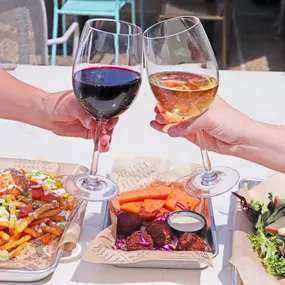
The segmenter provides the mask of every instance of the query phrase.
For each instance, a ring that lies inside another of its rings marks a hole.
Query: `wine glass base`
[[[240,177],[237,171],[229,167],[220,166],[214,168],[215,175],[212,180],[207,182],[204,176],[204,169],[199,169],[194,172],[187,181],[185,185],[185,192],[192,196],[200,198],[208,198],[220,195],[227,192],[233,188],[238,182]]]
[[[65,189],[70,195],[82,200],[93,201],[109,201],[113,199],[117,196],[119,192],[119,188],[117,184],[110,179],[103,176],[97,175],[93,178],[95,183],[90,184],[87,179],[89,175],[85,174],[78,174],[70,176],[64,181],[64,185]]]

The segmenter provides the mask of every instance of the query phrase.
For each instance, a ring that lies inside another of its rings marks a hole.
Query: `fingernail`
[[[168,133],[169,136],[174,137],[178,136],[178,133],[176,129],[174,128],[169,128]]]
[[[88,129],[92,129],[93,128],[95,124],[95,120],[92,116],[88,116],[86,120],[86,125]]]

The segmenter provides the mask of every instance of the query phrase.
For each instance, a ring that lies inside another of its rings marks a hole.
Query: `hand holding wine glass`
[[[200,21],[197,17],[179,17],[160,22],[150,27],[144,33],[144,49],[146,61],[146,66],[149,82],[153,93],[161,107],[168,112],[175,118],[179,118],[182,120],[189,120],[203,114],[212,104],[216,96],[219,84],[219,72],[215,56],[206,34]],[[219,195],[233,188],[237,183],[239,179],[239,175],[234,169],[223,166],[212,168],[204,138],[204,130],[197,130],[195,136],[197,143],[200,147],[204,169],[198,169],[195,173],[191,174],[185,186],[185,191],[191,195],[199,197],[210,197]]]
[[[204,139],[208,150],[221,154],[237,156],[237,153],[239,146],[245,144],[247,135],[244,126],[251,126],[254,122],[244,114],[231,106],[219,96],[216,96],[215,100],[206,112],[196,117],[188,119],[182,120],[181,117],[175,116],[165,110],[158,104],[155,108],[156,115],[154,120],[149,124],[156,130],[167,134],[172,137],[180,137],[184,138],[200,147],[197,137],[197,132],[204,130]],[[227,120],[230,116],[231,120]]]
[[[88,175],[82,174],[70,176],[65,182],[65,188],[71,195],[81,199],[92,201],[104,201],[113,199],[119,192],[118,186],[110,179],[106,177],[98,175],[98,165],[100,149],[100,138],[104,133],[109,120],[116,118],[124,113],[132,104],[138,93],[141,83],[142,61],[142,30],[135,25],[126,22],[104,19],[93,19],[86,22],[81,37],[79,46],[73,68],[73,87],[76,98],[86,111],[95,118],[97,123],[96,132],[94,138],[95,143],[91,167]]]

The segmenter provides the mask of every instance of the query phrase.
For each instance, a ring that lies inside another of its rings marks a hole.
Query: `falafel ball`
[[[192,233],[185,232],[179,237],[178,242],[176,249],[176,250],[181,251],[207,251],[207,245],[204,239],[197,235]]]
[[[172,243],[171,242],[172,231],[170,227],[167,223],[163,222],[153,221],[146,229],[147,233],[152,237],[154,244],[154,246],[162,246],[168,244]]]
[[[128,251],[141,250],[152,250],[153,248],[153,240],[149,234],[145,231],[137,231],[127,238],[126,242],[126,246]]]
[[[136,231],[138,231],[140,230],[142,225],[142,221],[141,217],[137,214],[125,212],[122,213],[117,216],[118,220],[117,225],[117,236],[120,237],[126,237],[130,235]]]

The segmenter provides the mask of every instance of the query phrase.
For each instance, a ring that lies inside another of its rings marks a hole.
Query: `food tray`
[[[34,160],[18,159],[0,158],[1,165],[5,165],[6,169],[7,168],[13,167],[18,169],[23,168],[26,170],[30,171],[33,169],[44,169],[47,171],[52,171],[56,167],[61,175],[68,175],[70,171],[76,170],[75,173],[85,173],[89,170],[85,167],[80,165],[65,163],[60,163]],[[63,251],[64,244],[62,244],[57,250],[56,254],[55,252],[53,263],[45,269],[37,270],[30,270],[10,269],[0,268],[0,281],[28,282],[37,281],[42,279],[46,277],[52,273],[57,267]],[[61,239],[62,240],[78,210],[80,205],[78,205],[77,210],[73,211],[72,215],[69,220]]]
[[[244,178],[246,179],[242,179],[239,183],[239,189],[241,188],[245,188],[249,190],[250,190],[256,186],[263,181],[262,179],[254,178]],[[243,283],[235,267],[233,267],[232,278],[232,284],[235,285],[243,285]]]
[[[200,262],[189,258],[190,259],[167,259],[163,260],[151,261],[138,262],[130,264],[115,265],[115,266],[122,267],[148,268],[156,268],[179,269],[202,269],[207,267],[208,265],[204,264]],[[210,230],[208,233],[208,239],[213,249],[213,257],[217,256],[218,252],[218,246],[216,229],[214,217],[212,204],[211,199],[208,199],[209,210],[210,218]],[[105,214],[103,226],[103,229],[107,228],[110,224],[110,220],[109,211],[106,211]],[[108,209],[109,207],[108,203],[107,205]]]

